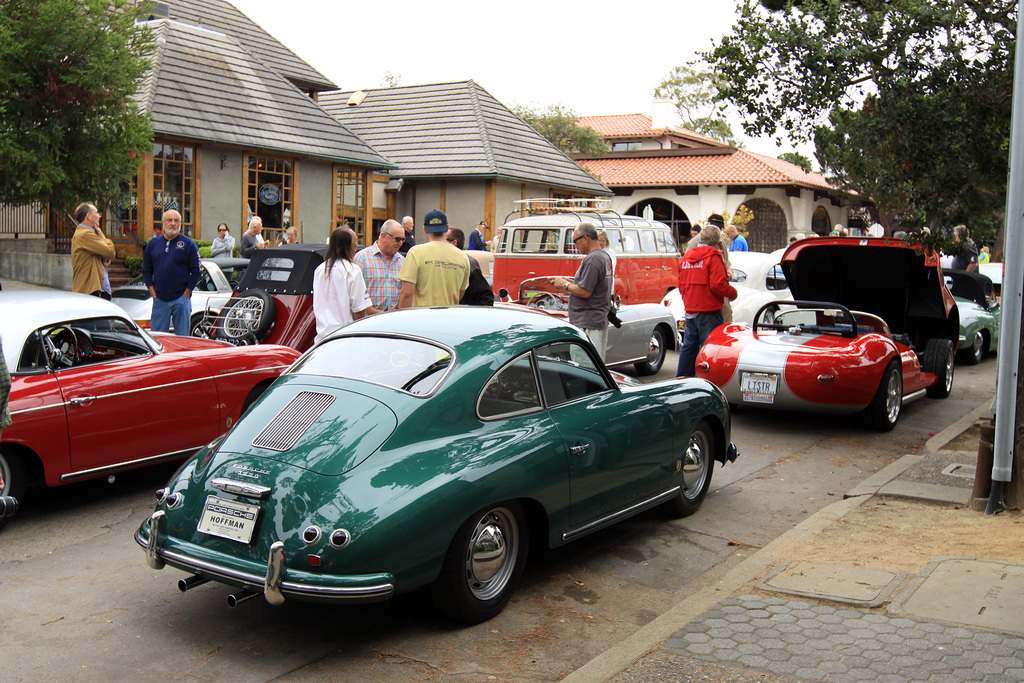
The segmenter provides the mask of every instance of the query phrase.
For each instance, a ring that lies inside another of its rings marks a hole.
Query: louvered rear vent
[[[332,403],[335,399],[334,395],[305,391],[297,394],[260,433],[252,442],[254,446],[282,452],[290,449],[306,431]]]

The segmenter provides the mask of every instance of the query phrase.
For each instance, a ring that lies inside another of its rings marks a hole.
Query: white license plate
[[[259,506],[224,499],[211,495],[207,498],[198,527],[200,532],[248,544],[252,537],[259,511]]]
[[[779,375],[770,373],[759,373],[741,372],[740,386],[744,402],[767,403],[773,403],[777,390]]]

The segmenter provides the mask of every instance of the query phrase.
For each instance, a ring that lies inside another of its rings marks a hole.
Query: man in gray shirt
[[[574,244],[584,258],[572,282],[562,277],[550,278],[551,285],[566,290],[569,294],[569,322],[583,329],[594,345],[603,361],[606,353],[608,316],[611,305],[612,277],[611,259],[607,252],[600,248],[596,227],[588,222],[581,222],[573,233]]]

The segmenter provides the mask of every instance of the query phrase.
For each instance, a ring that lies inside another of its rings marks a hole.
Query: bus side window
[[[659,253],[674,254],[678,255],[678,249],[671,231],[667,230],[657,230],[658,249]]]
[[[623,246],[624,244],[624,253],[631,254],[637,254],[641,253],[640,242],[638,231],[634,229],[627,229],[622,232],[624,232]]]
[[[652,229],[645,229],[640,231],[641,245],[643,253],[650,254],[654,254],[658,253],[657,240],[656,242],[655,231]]]
[[[608,244],[616,254],[620,254],[624,252],[624,248],[623,244],[621,231],[618,229],[607,229],[606,233],[608,237]]]

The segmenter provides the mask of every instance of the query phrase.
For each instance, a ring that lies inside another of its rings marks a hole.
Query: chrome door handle
[[[95,400],[97,398],[94,396],[87,396],[83,397],[78,397],[70,399],[68,403],[73,406],[78,406],[87,405]]]
[[[577,444],[569,448],[570,455],[580,455],[586,452],[590,448],[589,444]]]

